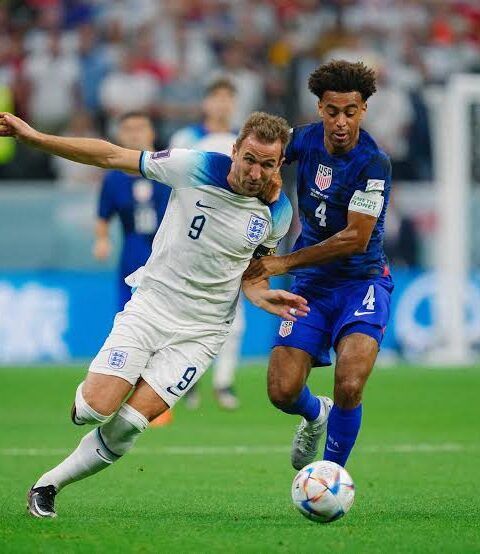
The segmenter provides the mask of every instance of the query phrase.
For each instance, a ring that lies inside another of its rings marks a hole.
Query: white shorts
[[[132,300],[128,302],[124,311],[117,314],[111,333],[89,367],[90,372],[116,376],[122,378],[134,386],[142,377],[171,408],[205,372],[220,350],[229,333],[231,325],[224,323],[217,325],[208,324],[200,325],[196,322],[185,322],[180,329],[178,325],[173,326],[167,315],[161,316],[158,310],[151,311],[152,293],[138,290],[133,296]]]

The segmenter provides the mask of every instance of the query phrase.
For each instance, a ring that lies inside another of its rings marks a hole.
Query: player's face
[[[154,130],[150,122],[147,118],[134,116],[136,117],[129,117],[121,122],[118,129],[117,136],[119,144],[125,148],[128,148],[138,150],[149,150],[153,149],[154,137]]]
[[[244,140],[238,149],[235,144],[232,153],[232,167],[229,175],[227,179],[230,185],[235,192],[247,196],[257,196],[261,194],[274,175],[279,169],[283,161],[282,152],[282,145],[279,139],[273,143],[267,144],[259,141],[255,136],[249,135]]]
[[[324,123],[325,137],[324,139],[326,148],[330,153],[339,154],[347,152],[356,146],[359,138],[360,123],[366,111],[367,107],[366,102],[363,101],[361,95],[358,91],[342,93],[331,91],[326,91],[318,103],[319,113]]]
[[[210,93],[203,101],[203,110],[206,117],[217,119],[228,122],[232,119],[234,111],[236,107],[236,96],[229,88],[218,88]]]

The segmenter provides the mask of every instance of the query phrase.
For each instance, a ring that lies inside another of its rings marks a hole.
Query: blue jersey
[[[124,238],[120,261],[120,273],[124,277],[136,270],[140,266],[144,265],[150,255],[154,236],[163,218],[169,200],[171,189],[163,184],[140,177],[127,174],[118,170],[108,171],[104,178],[98,208],[98,216],[103,219],[108,220],[116,214],[119,216]]]
[[[348,210],[353,209],[362,213],[370,213],[368,194],[375,193],[376,197],[377,221],[365,253],[357,254],[313,267],[298,269],[291,272],[299,279],[318,280],[324,283],[337,283],[341,281],[354,279],[371,279],[388,274],[387,260],[383,250],[384,223],[391,185],[391,165],[388,157],[376,144],[370,135],[362,129],[357,146],[344,155],[330,155],[324,146],[324,123],[316,123],[295,128],[286,151],[286,163],[298,162],[297,175],[297,187],[298,201],[302,230],[294,246],[294,250],[314,245],[332,236],[346,227]]]

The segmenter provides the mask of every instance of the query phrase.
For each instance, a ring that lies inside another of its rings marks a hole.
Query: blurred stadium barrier
[[[99,264],[91,254],[96,198],[93,192],[62,191],[60,186],[47,182],[39,182],[32,186],[17,182],[0,188],[0,220],[6,232],[0,234],[0,364],[76,361],[91,358],[101,345],[112,324],[115,307],[116,281],[115,263],[117,251],[106,264]],[[398,210],[414,219],[421,232],[421,258],[423,269],[392,268],[396,285],[393,298],[392,315],[382,347],[383,361],[401,358],[413,361],[424,361],[440,346],[441,336],[436,332],[435,297],[439,282],[434,273],[436,232],[435,189],[431,183],[397,183],[395,205]],[[277,320],[249,305],[246,312],[247,324],[242,351],[243,357],[260,357],[268,355],[272,338],[278,327]],[[468,273],[469,285],[465,290],[467,321],[465,329],[467,343],[474,348],[480,346],[480,276],[477,263]],[[480,260],[480,241],[472,239],[470,260]],[[477,186],[471,193],[471,209],[480,208],[480,191]],[[114,244],[119,245],[119,228],[114,226]],[[283,279],[277,279],[273,286],[289,286]],[[472,225],[472,237],[479,231],[480,226]]]

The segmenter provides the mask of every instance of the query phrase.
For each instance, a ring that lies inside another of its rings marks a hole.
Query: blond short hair
[[[282,157],[290,138],[290,127],[288,123],[284,118],[263,112],[253,112],[245,122],[239,133],[235,144],[238,150],[246,138],[251,135],[255,136],[260,142],[267,144],[271,144],[280,139],[282,146]]]

